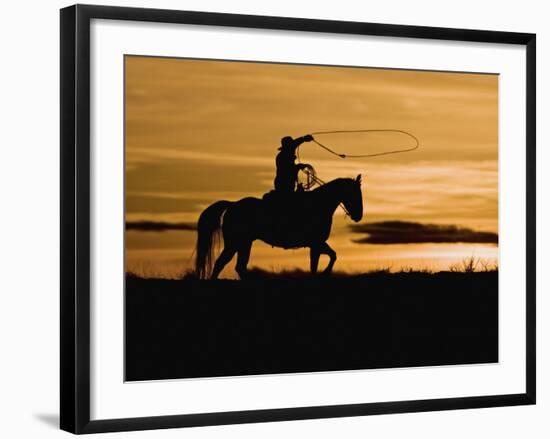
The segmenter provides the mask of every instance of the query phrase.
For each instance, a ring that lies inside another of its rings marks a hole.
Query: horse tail
[[[214,203],[204,210],[200,215],[197,226],[197,239],[195,253],[195,272],[200,279],[205,279],[209,277],[212,271],[213,265],[213,257],[214,249],[219,242],[221,229],[222,217],[227,208],[233,203],[229,201],[223,200]]]

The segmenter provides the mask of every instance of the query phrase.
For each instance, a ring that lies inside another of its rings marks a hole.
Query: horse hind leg
[[[236,249],[229,247],[224,247],[224,248],[220,255],[217,259],[214,266],[211,278],[216,280],[223,269],[230,261],[236,253]]]
[[[252,243],[252,241],[247,242],[239,247],[237,259],[236,270],[240,278],[240,279],[244,279],[247,274],[247,266],[249,261]]]

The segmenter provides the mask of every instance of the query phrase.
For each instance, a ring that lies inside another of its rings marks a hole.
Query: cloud
[[[233,166],[249,168],[270,168],[274,166],[274,160],[270,155],[265,157],[249,154],[236,153],[230,154],[225,154],[217,152],[213,153],[186,149],[187,145],[180,145],[177,147],[158,147],[154,148],[137,147],[133,147],[130,153],[126,156],[127,164],[136,165],[142,164],[183,162],[187,161],[198,162],[212,166],[223,166],[221,167]],[[268,151],[274,155],[276,152],[274,147]]]
[[[126,230],[133,230],[146,231],[157,232],[170,230],[191,231],[196,230],[196,224],[192,223],[172,223],[156,221],[138,221],[130,222],[126,221]]]
[[[355,243],[386,244],[432,243],[475,243],[498,244],[498,234],[490,232],[476,231],[468,228],[451,225],[424,224],[415,222],[399,221],[383,221],[349,226],[352,231],[358,234],[365,234],[368,236],[353,240]]]

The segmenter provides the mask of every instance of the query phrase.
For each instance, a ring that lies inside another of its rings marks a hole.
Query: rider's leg
[[[237,259],[236,270],[240,278],[243,279],[245,278],[247,271],[247,265],[249,261],[251,248],[252,244],[252,240],[239,247]]]
[[[310,269],[312,274],[316,274],[317,272],[320,255],[320,251],[318,246],[313,246],[311,247],[310,248]]]
[[[233,257],[236,252],[234,248],[230,247],[224,247],[223,251],[217,259],[215,263],[211,278],[216,280],[217,278],[225,266]]]
[[[322,254],[327,254],[329,257],[329,263],[323,272],[323,273],[327,274],[331,274],[332,270],[337,258],[336,253],[326,242],[321,245],[320,252]]]

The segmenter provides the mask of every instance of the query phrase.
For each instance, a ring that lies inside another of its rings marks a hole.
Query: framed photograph
[[[535,404],[535,38],[534,34],[196,12],[78,5],[61,9],[61,429],[76,433],[86,433]]]

